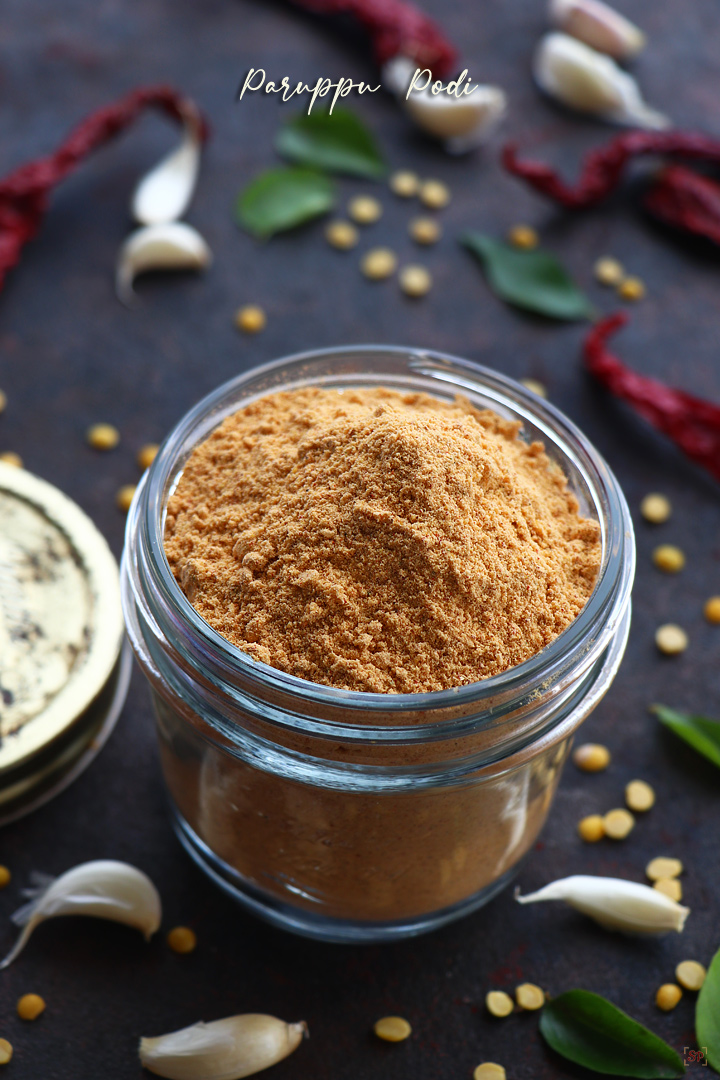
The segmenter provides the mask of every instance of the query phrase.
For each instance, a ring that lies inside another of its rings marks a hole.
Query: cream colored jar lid
[[[36,756],[62,737],[105,687],[118,660],[124,634],[117,564],[104,538],[83,511],[56,488],[21,469],[0,462],[0,792]]]

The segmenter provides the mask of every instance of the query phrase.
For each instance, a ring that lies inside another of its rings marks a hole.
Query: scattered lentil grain
[[[406,1019],[396,1016],[387,1016],[376,1021],[373,1028],[375,1035],[384,1041],[395,1042],[403,1041],[409,1037],[412,1031],[411,1025]]]
[[[0,412],[4,411],[7,405],[7,397],[5,393],[0,389]]]
[[[596,280],[600,283],[607,286],[619,286],[624,277],[624,269],[619,261],[611,257],[606,256],[598,259],[594,266],[594,272]]]
[[[13,1046],[6,1038],[0,1038],[0,1065],[4,1065],[9,1063],[13,1055]]]
[[[408,228],[411,238],[417,243],[424,245],[430,245],[436,243],[440,238],[442,230],[440,225],[435,219],[426,217],[419,217],[410,221]]]
[[[325,237],[330,245],[339,250],[349,250],[357,245],[359,238],[358,231],[352,223],[342,220],[336,220],[328,224],[325,231]]]
[[[652,561],[657,568],[667,573],[676,573],[682,570],[685,565],[685,556],[681,549],[673,545],[665,544],[655,548],[652,554]]]
[[[176,926],[169,931],[166,938],[168,945],[173,952],[180,954],[187,954],[193,952],[197,945],[197,938],[195,933],[191,928],[184,926]]]
[[[237,329],[245,333],[252,334],[261,332],[266,327],[266,316],[264,310],[257,305],[246,305],[239,308],[235,315],[235,325]]]
[[[693,960],[687,960],[679,963],[675,970],[676,979],[683,988],[692,991],[699,991],[704,983],[707,973],[706,968],[698,962]]]
[[[426,295],[429,291],[432,285],[432,277],[427,269],[418,265],[409,265],[402,268],[399,275],[399,281],[401,290],[408,296],[415,298]]]
[[[572,756],[573,763],[580,769],[587,772],[596,772],[604,770],[610,764],[611,758],[610,752],[604,745],[588,743],[576,747]]]
[[[650,880],[657,881],[663,879],[674,878],[681,875],[684,868],[682,863],[678,858],[660,856],[653,859],[647,864],[645,872],[647,876]]]
[[[420,187],[420,180],[417,174],[410,171],[402,170],[392,174],[389,181],[389,185],[393,193],[403,198],[410,198],[417,195]]]
[[[23,468],[23,461],[19,454],[12,451],[6,451],[1,453],[0,454],[0,460],[6,464],[19,468]]]
[[[643,298],[646,294],[646,289],[644,283],[638,277],[626,277],[617,287],[618,295],[625,300],[634,302]]]
[[[644,781],[640,780],[633,780],[626,785],[625,792],[626,805],[631,811],[644,812],[650,809],[654,804],[656,800],[655,792],[651,785]]]
[[[663,653],[667,655],[676,655],[682,653],[687,649],[689,642],[687,633],[679,626],[675,624],[665,624],[657,629],[655,636],[655,641],[658,649]]]
[[[658,879],[653,885],[656,890],[678,903],[682,900],[682,886],[680,881],[674,878]]]
[[[491,991],[486,994],[485,1002],[488,1010],[494,1017],[507,1017],[514,1009],[514,1003],[511,997],[505,991]]]
[[[603,822],[606,834],[609,838],[617,840],[625,839],[632,830],[635,824],[635,820],[632,814],[627,810],[623,808],[617,808],[611,810],[604,815]]]
[[[379,280],[386,279],[394,273],[397,266],[397,257],[390,249],[381,247],[372,249],[365,254],[361,261],[361,272],[368,278],[372,280]]]
[[[11,872],[5,865],[0,865],[0,889],[5,888],[9,883],[11,879]]]
[[[545,400],[548,396],[547,389],[543,383],[533,378],[524,378],[520,380],[521,384],[533,393]]]
[[[539,238],[536,230],[530,226],[523,224],[517,224],[508,231],[507,240],[514,247],[525,250],[531,250],[537,247],[539,242]]]
[[[159,444],[149,443],[143,446],[138,453],[137,458],[137,463],[140,469],[145,470],[152,464],[159,450]]]
[[[132,502],[136,489],[136,485],[129,484],[121,487],[116,494],[116,503],[119,509],[124,512],[127,513]]]
[[[506,1080],[506,1071],[503,1066],[493,1062],[484,1062],[476,1067],[473,1074],[473,1080]]]
[[[120,435],[118,430],[113,425],[106,423],[98,423],[91,426],[86,433],[86,439],[89,445],[98,450],[104,451],[108,451],[115,448],[118,444],[120,440]]]
[[[348,213],[351,219],[358,224],[371,224],[379,220],[382,215],[382,206],[380,202],[372,196],[361,195],[352,198],[348,204]]]
[[[530,983],[524,983],[517,987],[515,993],[516,1003],[523,1009],[529,1011],[534,1011],[542,1008],[545,1002],[545,995],[543,990],[537,985]]]
[[[444,208],[450,201],[451,197],[449,189],[444,183],[438,180],[431,179],[422,182],[420,187],[419,196],[422,203],[429,208],[436,209]]]
[[[661,985],[657,991],[655,1000],[658,1007],[664,1011],[669,1011],[675,1008],[681,999],[682,995],[682,991],[680,987],[675,984],[667,984]]]
[[[707,600],[703,608],[703,613],[706,620],[712,624],[720,624],[720,596],[713,596]]]
[[[670,518],[672,511],[671,503],[667,497],[658,493],[648,493],[642,500],[640,504],[640,510],[644,519],[650,523],[655,524],[660,524],[665,522]]]
[[[20,1018],[24,1020],[33,1021],[45,1010],[46,1006],[45,1002],[39,994],[29,993],[20,997],[17,1003],[17,1013]]]
[[[605,835],[605,827],[603,817],[597,814],[587,816],[578,823],[578,832],[582,840],[589,843],[594,843],[600,841]]]

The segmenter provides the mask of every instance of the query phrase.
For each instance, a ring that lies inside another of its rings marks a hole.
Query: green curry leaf
[[[461,237],[461,243],[481,260],[490,287],[502,299],[513,305],[556,319],[571,320],[591,318],[594,314],[592,306],[587,298],[577,287],[557,259],[549,253],[541,250],[519,250],[482,234],[471,232]]]
[[[329,211],[334,206],[334,184],[329,178],[313,170],[300,168],[279,168],[264,172],[254,179],[239,195],[236,206],[236,216],[238,223],[255,236],[265,238],[303,223]]]
[[[671,730],[715,765],[720,767],[720,722],[701,716],[677,711],[662,705],[654,705],[652,710],[663,725]]]
[[[699,1048],[705,1052],[709,1065],[720,1074],[720,950],[718,950],[711,963],[697,1000],[696,1009],[696,1034]]]
[[[685,1068],[681,1058],[669,1045],[601,996],[584,990],[571,990],[553,999],[544,1006],[540,1018],[540,1031],[547,1043],[557,1052],[569,1060],[601,1074],[627,1077],[652,1078],[672,1078],[684,1076]]]
[[[372,134],[352,112],[342,109],[335,109],[332,114],[326,111],[297,115],[287,122],[278,132],[275,142],[276,149],[283,156],[298,163],[321,170],[371,179],[381,178],[385,174],[386,166]]]

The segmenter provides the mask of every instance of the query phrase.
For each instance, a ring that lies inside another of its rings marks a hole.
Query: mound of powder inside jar
[[[549,460],[541,443],[528,444],[518,436],[519,426],[457,397],[452,404],[424,394],[401,394],[382,388],[342,391],[308,388],[264,396],[229,417],[190,455],[168,507],[164,548],[174,574],[191,604],[214,629],[251,657],[306,680],[356,691],[402,693],[435,691],[474,682],[519,664],[546,646],[576,618],[592,592],[601,556],[599,524],[582,518],[561,469]]]

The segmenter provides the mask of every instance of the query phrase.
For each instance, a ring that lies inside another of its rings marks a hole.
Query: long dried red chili
[[[144,109],[151,107],[159,109],[175,120],[197,125],[200,138],[207,137],[207,127],[196,105],[170,87],[161,85],[136,89],[115,102],[92,113],[76,126],[52,154],[21,166],[0,180],[0,290],[4,283],[7,271],[18,263],[23,246],[36,235],[48,206],[50,193],[55,186],[78,167],[81,161],[93,151],[113,138],[132,124]]]
[[[720,480],[720,407],[649,377],[641,375],[624,365],[607,347],[608,339],[628,321],[625,313],[617,313],[595,324],[584,342],[583,353],[586,367],[611,393],[627,402],[644,418],[657,429],[672,439],[687,456],[710,471],[713,476]]]
[[[716,181],[683,166],[671,165],[663,169],[649,188],[643,199],[644,207],[658,220],[677,229],[701,236],[720,246],[720,185]]]
[[[293,0],[294,5],[317,14],[349,14],[365,27],[371,38],[376,61],[381,66],[398,55],[406,56],[422,68],[430,68],[436,78],[443,78],[454,70],[457,59],[456,51],[443,35],[437,24],[406,0]]]
[[[617,188],[627,165],[634,157],[652,154],[681,159],[720,163],[720,141],[700,133],[673,131],[662,132],[646,131],[630,131],[617,136],[607,144],[588,153],[583,160],[580,176],[574,186],[566,183],[552,167],[535,160],[519,160],[515,143],[506,145],[502,153],[502,162],[507,171],[524,180],[538,192],[571,209],[580,209],[596,205]]]

